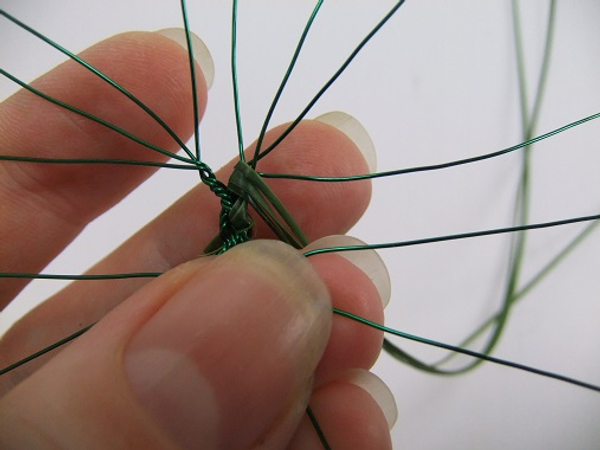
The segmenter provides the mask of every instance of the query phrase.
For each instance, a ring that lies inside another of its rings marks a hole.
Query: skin
[[[75,282],[23,318],[0,340],[0,366],[5,366],[93,322],[100,322],[75,342],[0,378],[0,445],[4,448],[284,448],[322,448],[304,410],[309,402],[332,448],[391,448],[388,425],[377,403],[367,392],[347,380],[349,370],[369,370],[381,349],[382,334],[331,314],[332,304],[380,323],[384,312],[375,287],[359,268],[333,253],[307,259],[285,244],[266,241],[240,245],[221,256],[197,258],[217,232],[220,201],[205,186],[200,184],[89,271],[93,273],[114,273],[140,270],[167,272],[158,279],[95,283]],[[0,226],[2,271],[39,271],[65,248],[91,220],[111,208],[152,173],[150,168],[111,166],[64,166],[1,162],[0,171]],[[83,53],[82,57],[118,81],[156,111],[185,141],[192,132],[186,51],[170,40],[154,33],[128,33],[106,40]],[[19,92],[0,105],[0,148],[2,153],[60,158],[80,157],[164,159],[112,132],[62,110],[26,92]],[[369,182],[318,185],[275,179],[270,185],[312,241],[331,234],[343,234],[360,218],[370,200]],[[33,83],[38,89],[112,122],[165,149],[178,150],[173,141],[133,104],[70,61]],[[366,163],[356,146],[340,131],[319,121],[304,121],[279,148],[261,162],[261,171],[333,174],[366,172]],[[144,389],[139,377],[162,372],[171,354],[184,355],[153,389]],[[27,282],[20,280],[0,280],[0,305],[6,306]],[[202,112],[207,107],[206,85],[198,67],[198,101]],[[266,225],[258,221],[255,235],[261,239],[273,238]],[[217,171],[217,177],[226,183],[234,162]],[[283,128],[279,127],[267,134],[267,142],[274,140]]]

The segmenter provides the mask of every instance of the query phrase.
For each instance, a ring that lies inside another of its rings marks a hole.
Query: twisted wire
[[[219,246],[215,249],[206,252],[220,254],[228,250],[234,246],[247,241],[252,237],[253,223],[246,220],[236,219],[234,207],[240,210],[247,210],[247,203],[243,201],[227,186],[218,179],[210,167],[206,163],[198,162],[198,169],[201,180],[220,199],[221,209],[219,217]]]

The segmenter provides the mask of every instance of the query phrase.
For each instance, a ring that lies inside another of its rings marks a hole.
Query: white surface
[[[331,110],[343,110],[357,117],[370,132],[378,152],[378,167],[382,170],[439,162],[493,151],[520,142],[518,103],[509,1],[409,1],[311,113],[312,117]],[[395,392],[400,414],[393,435],[395,449],[588,449],[600,446],[600,394],[489,364],[467,376],[445,379],[428,376],[382,356],[375,370]],[[393,277],[392,301],[386,313],[389,326],[455,344],[498,306],[502,293],[508,239],[488,238],[381,252]],[[520,155],[513,155],[463,168],[375,181],[373,205],[352,234],[368,242],[394,241],[510,225]],[[516,309],[495,355],[600,384],[600,276],[600,233],[596,233]],[[313,2],[299,2],[283,7],[274,1],[257,1],[241,6],[239,32],[240,84],[246,142],[252,142]],[[538,129],[543,132],[600,111],[600,54],[597,50],[600,3],[591,0],[559,4],[555,51],[544,110]],[[532,222],[596,213],[600,206],[598,191],[600,123],[591,123],[538,145],[534,152]],[[65,1],[30,2],[0,0],[3,8],[72,50],[79,51],[101,38],[129,29],[156,30],[181,24],[176,2],[109,1],[97,2]],[[274,123],[293,119],[366,32],[393,2],[333,1],[325,5]],[[51,272],[81,272],[197,182],[193,175],[164,170],[111,212],[98,220],[46,271]],[[228,68],[229,4],[205,1],[190,1],[191,24],[215,57],[216,76],[203,126],[203,146],[208,164],[217,167],[235,154],[235,143]],[[2,19],[0,23],[0,66],[29,81],[64,58]],[[546,2],[533,2],[524,15],[529,79],[536,80],[545,26]],[[536,232],[530,237],[525,279],[581,227],[575,226],[557,230]],[[2,330],[26,307],[57,289],[57,283],[33,283],[0,318]],[[402,347],[427,359],[442,355],[438,350],[401,342]],[[0,83],[0,98],[15,88],[4,78]]]

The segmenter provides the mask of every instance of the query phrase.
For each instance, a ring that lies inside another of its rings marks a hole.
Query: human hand
[[[0,343],[0,362],[3,367],[99,319],[99,323],[75,342],[0,378],[0,439],[3,447],[152,448],[318,448],[322,447],[305,411],[309,403],[332,448],[390,448],[389,421],[393,421],[394,403],[382,384],[367,372],[380,352],[382,334],[331,314],[332,305],[381,323],[387,294],[385,268],[372,252],[350,259],[332,253],[307,259],[283,243],[262,240],[243,244],[217,257],[196,257],[217,232],[219,201],[205,186],[198,186],[91,270],[95,273],[169,271],[155,281],[76,282],[50,299],[9,330]],[[0,236],[4,236],[0,261],[11,262],[0,271],[39,271],[93,219],[116,203],[152,173],[149,168],[117,166],[62,166],[3,162],[0,183]],[[108,158],[156,160],[162,158],[99,125],[83,120],[23,91],[5,101],[0,108],[0,146],[2,153],[60,158]],[[158,33],[130,33],[109,39],[85,52],[83,57],[131,90],[154,110],[182,136],[191,135],[190,104],[186,51]],[[346,232],[364,212],[370,196],[369,182],[316,185],[280,180],[269,183],[311,240]],[[368,170],[363,156],[351,139],[324,121],[305,121],[260,165],[264,171],[329,174],[362,173]],[[34,83],[39,89],[104,118],[161,147],[176,151],[171,139],[129,101],[70,61]],[[1,281],[0,304],[7,304],[24,285],[20,280]],[[206,83],[200,72],[198,100],[202,111],[206,104]],[[257,237],[272,238],[265,224],[257,222]],[[227,181],[233,162],[216,174]],[[271,131],[266,140],[274,140],[281,128]]]

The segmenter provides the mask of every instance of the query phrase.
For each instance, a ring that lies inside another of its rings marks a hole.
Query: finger
[[[107,258],[92,269],[92,273],[163,272],[183,262],[197,257],[218,231],[219,199],[202,184],[191,191]],[[30,313],[10,330],[0,343],[0,359],[5,358],[7,364],[18,360],[96,321],[148,281],[140,279],[75,283]],[[300,124],[280,146],[260,163],[259,170],[281,173],[313,173],[336,176],[351,173],[363,173],[369,170],[362,152],[346,134],[326,123],[319,121],[305,121]],[[276,193],[311,239],[316,239],[324,235],[343,233],[356,222],[368,205],[371,190],[369,182],[325,184],[280,180],[272,186]],[[218,172],[219,179],[226,180],[232,170],[235,160]],[[283,126],[275,129],[267,135],[267,143],[272,141],[284,130]],[[257,232],[260,238],[269,234],[264,225],[259,223]],[[30,363],[29,368],[18,369],[24,377],[37,366]]]
[[[316,390],[311,398],[310,407],[324,437],[331,448],[335,449],[360,450],[368,448],[385,450],[393,448],[389,431],[395,423],[397,415],[396,405],[392,394],[388,387],[374,375],[362,370],[355,369],[347,372],[335,380]],[[305,415],[287,450],[323,449],[323,444],[310,419]]]
[[[0,403],[1,442],[3,447],[104,448],[252,448],[260,443],[264,449],[281,448],[290,439],[303,415],[312,387],[312,375],[325,347],[331,326],[331,303],[326,287],[308,261],[287,245],[273,241],[257,241],[238,246],[221,256],[198,259],[174,270],[140,290],[54,359],[8,394]]]
[[[384,322],[384,308],[390,300],[391,282],[386,268],[382,260],[374,250],[361,250],[357,251],[319,254],[308,257],[326,283],[331,294],[334,307],[380,324]],[[381,351],[383,339],[383,332],[336,314],[333,321],[333,331],[326,350],[316,373],[316,385],[320,385],[348,370],[355,368],[370,369],[377,359]],[[346,236],[329,236],[311,243],[306,250],[325,248],[338,248],[347,246],[364,245],[362,241]]]
[[[116,203],[152,173],[152,168],[114,165],[61,165],[0,161],[0,234],[3,244],[0,250],[1,272],[35,272],[40,270],[76,236],[87,223]],[[142,146],[96,123],[57,106],[25,90],[21,90],[0,105],[0,148],[2,154],[56,159],[83,158],[160,161],[168,158]],[[83,52],[81,57],[111,77],[144,102],[170,125],[184,139],[191,134],[193,127],[188,63],[185,50],[171,39],[156,33],[132,32],[113,37]],[[70,60],[31,84],[37,89],[66,103],[104,119],[153,144],[171,151],[178,150],[178,144],[131,100],[75,62]],[[25,283],[20,280],[1,280],[0,285],[0,307],[7,303]],[[202,112],[206,102],[206,85],[199,69],[199,92],[198,101]]]

